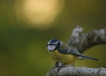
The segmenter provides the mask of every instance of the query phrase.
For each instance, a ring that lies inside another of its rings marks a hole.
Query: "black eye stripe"
[[[49,45],[58,45],[56,44],[46,44]]]

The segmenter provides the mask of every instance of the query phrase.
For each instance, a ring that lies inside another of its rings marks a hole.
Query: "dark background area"
[[[40,22],[37,21],[39,17],[39,16],[35,14],[35,19],[33,16],[29,19],[25,16],[29,15],[25,13],[28,13],[23,11],[24,9],[22,5],[24,4],[24,1],[18,0],[0,0],[0,76],[45,76],[46,74],[54,63],[54,61],[50,56],[46,48],[45,44],[52,38],[57,38],[61,40],[66,43],[68,42],[70,36],[73,29],[74,28],[78,25],[81,25],[79,26],[83,27],[83,33],[87,33],[91,31],[91,30],[98,29],[106,28],[106,0],[61,0],[63,1],[56,0],[59,2],[58,3],[54,11],[51,12],[53,12],[57,11],[56,9],[60,7],[60,2],[63,6],[60,12],[56,15],[54,19],[48,22],[48,20],[55,16],[50,15],[50,17],[48,19],[44,18],[45,21],[43,22],[39,20]],[[94,67],[98,68],[102,67],[106,67],[106,61],[105,57],[106,53],[106,45],[98,45],[87,50],[84,54],[85,55],[91,56],[95,57],[99,59],[99,61],[88,60],[84,60],[76,61],[76,66],[79,67],[83,67],[81,66],[88,67]],[[31,24],[31,20],[33,17],[35,21],[34,20]],[[45,2],[47,1],[49,0],[45,0]],[[46,11],[46,10],[47,9],[43,10]],[[33,14],[33,12],[30,13]],[[42,6],[44,5],[39,5]]]

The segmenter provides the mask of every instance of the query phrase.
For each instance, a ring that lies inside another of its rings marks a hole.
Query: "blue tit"
[[[47,43],[47,47],[49,54],[50,52],[51,57],[55,60],[55,62],[63,63],[61,64],[68,65],[74,63],[77,58],[80,57],[83,59],[87,58],[88,59],[97,60],[99,59],[88,56],[85,56],[78,52],[79,51],[74,50],[69,46],[61,41],[57,39],[52,39]]]

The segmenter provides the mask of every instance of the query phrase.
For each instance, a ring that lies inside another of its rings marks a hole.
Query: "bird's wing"
[[[72,49],[68,49],[70,50],[58,50],[59,53],[64,54],[71,54],[77,56],[81,56],[81,54],[79,52]]]

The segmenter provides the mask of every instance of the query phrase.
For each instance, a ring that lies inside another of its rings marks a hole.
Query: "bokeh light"
[[[17,0],[15,6],[16,14],[17,12],[17,17],[19,22],[26,22],[24,23],[28,24],[29,27],[36,28],[41,28],[39,29],[43,28],[46,28],[50,26],[49,24],[52,23],[57,16],[64,6],[65,4],[63,0],[24,0],[23,2],[18,0]]]

